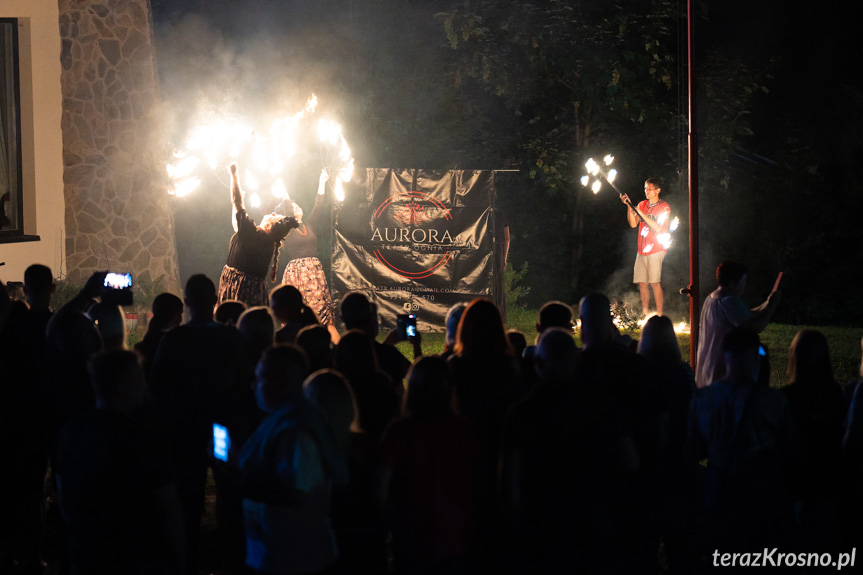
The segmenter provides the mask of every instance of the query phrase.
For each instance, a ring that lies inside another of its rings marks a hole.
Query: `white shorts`
[[[648,255],[637,254],[633,274],[633,283],[660,283],[661,276],[662,264],[666,253],[665,250]]]

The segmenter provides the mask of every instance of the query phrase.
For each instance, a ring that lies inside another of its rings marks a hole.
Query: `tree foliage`
[[[616,141],[622,125],[666,123],[673,119],[675,49],[674,29],[676,14],[674,5],[664,0],[645,2],[641,10],[625,8],[619,3],[547,1],[514,3],[501,0],[459,3],[439,15],[451,47],[460,54],[453,80],[460,85],[470,78],[501,99],[517,119],[517,140],[511,153],[521,162],[531,163],[534,176],[545,178],[550,189],[571,185],[580,174],[571,169],[580,151]]]
[[[677,120],[677,9],[674,3],[658,0],[634,4],[550,0],[514,3],[498,0],[458,2],[437,16],[457,57],[451,75],[457,85],[476,85],[501,102],[510,119],[510,143],[506,150],[508,163],[522,169],[523,179],[515,194],[502,198],[517,214],[528,208],[535,217],[520,220],[515,228],[514,255],[545,258],[531,270],[556,269],[563,282],[554,282],[558,297],[574,297],[586,290],[603,289],[619,262],[625,214],[613,191],[596,198],[579,183],[586,157],[615,151],[622,174],[631,174],[621,182],[639,198],[644,166],[666,170],[677,155],[675,128]]]

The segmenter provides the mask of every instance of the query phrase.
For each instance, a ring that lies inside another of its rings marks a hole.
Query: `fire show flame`
[[[187,196],[200,187],[204,178],[199,170],[206,169],[218,173],[228,164],[239,159],[245,154],[250,155],[249,160],[243,162],[245,189],[249,191],[249,205],[259,208],[264,202],[260,192],[267,190],[278,201],[290,197],[282,175],[301,146],[309,143],[298,141],[301,122],[316,112],[319,98],[312,93],[303,109],[292,115],[275,119],[266,130],[257,130],[239,119],[221,118],[189,129],[184,146],[173,153],[173,161],[166,166],[169,182],[169,194],[179,197]],[[339,202],[344,200],[342,183],[351,180],[355,163],[350,148],[339,124],[329,119],[320,119],[318,123],[319,143],[323,166],[331,176],[330,181]]]
[[[657,235],[657,239],[663,247],[667,250],[671,246],[672,242],[671,238],[669,233],[661,233]]]
[[[627,330],[631,325],[631,320],[619,314],[617,315],[613,315],[612,320],[613,324],[620,330]],[[673,325],[674,332],[679,335],[684,334],[689,334],[691,331],[690,326],[686,321],[681,321]],[[635,324],[639,330],[644,328],[647,321],[656,313],[652,313],[647,316],[639,319],[635,323]],[[577,322],[577,326],[580,326],[580,322]]]
[[[621,333],[625,333],[636,336],[644,327],[649,319],[654,316],[657,312],[652,312],[643,317],[638,304],[628,303],[624,301],[615,299],[612,303],[611,308],[611,315],[613,323]],[[683,321],[673,324],[673,328],[676,334],[689,334],[691,330],[689,324]]]
[[[675,333],[679,334],[690,333],[691,330],[689,325],[684,321],[674,324],[674,329]]]
[[[271,192],[276,198],[285,199],[289,197],[286,187],[282,178],[277,178],[273,184],[271,188]]]
[[[616,169],[611,169],[606,172],[593,158],[589,158],[585,164],[587,174],[583,176],[580,180],[584,187],[589,187],[594,194],[598,194],[602,186],[603,177],[608,183],[614,187],[613,183],[617,175]],[[615,157],[609,154],[603,158],[603,162],[606,167],[611,165]]]
[[[593,158],[589,158],[585,164],[586,174],[579,179],[583,187],[589,187],[594,194],[598,194],[602,187],[602,179],[606,180],[615,190],[614,182],[618,174],[617,169],[610,169],[606,171]],[[667,250],[673,244],[671,234],[679,227],[679,218],[675,217],[669,225],[669,232],[656,234],[657,242]],[[669,211],[664,211],[658,215],[656,221],[660,226],[664,226],[670,216]],[[614,155],[608,154],[603,159],[603,164],[607,167],[613,163]],[[643,249],[643,253],[649,253],[653,248],[655,244],[648,244]],[[648,237],[649,229],[644,226],[640,232],[643,237]]]

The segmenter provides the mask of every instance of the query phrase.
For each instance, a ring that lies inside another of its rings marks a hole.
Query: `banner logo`
[[[441,202],[428,194],[417,191],[412,191],[389,196],[375,211],[373,219],[375,224],[388,214],[395,220],[408,227],[388,228],[375,225],[371,240],[381,242],[404,243],[447,246],[452,246],[452,238],[448,230],[441,231],[431,227],[413,227],[428,223],[437,218],[442,218],[446,221],[454,219],[449,209]],[[414,280],[426,278],[432,275],[452,258],[451,251],[447,249],[440,258],[424,269],[417,271],[410,271],[401,268],[408,267],[404,264],[396,265],[388,259],[380,249],[375,249],[373,253],[379,262],[398,275]]]

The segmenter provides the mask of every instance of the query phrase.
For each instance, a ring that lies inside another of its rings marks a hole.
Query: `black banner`
[[[395,315],[402,313],[415,313],[420,331],[443,331],[446,311],[457,302],[468,303],[478,297],[492,297],[495,275],[503,272],[495,269],[494,240],[503,219],[494,208],[494,173],[490,171],[445,171],[371,168],[364,171],[356,170],[352,181],[344,185],[345,201],[334,206],[335,217],[331,285],[335,302],[349,291],[361,291],[377,303],[383,327],[395,327]]]

